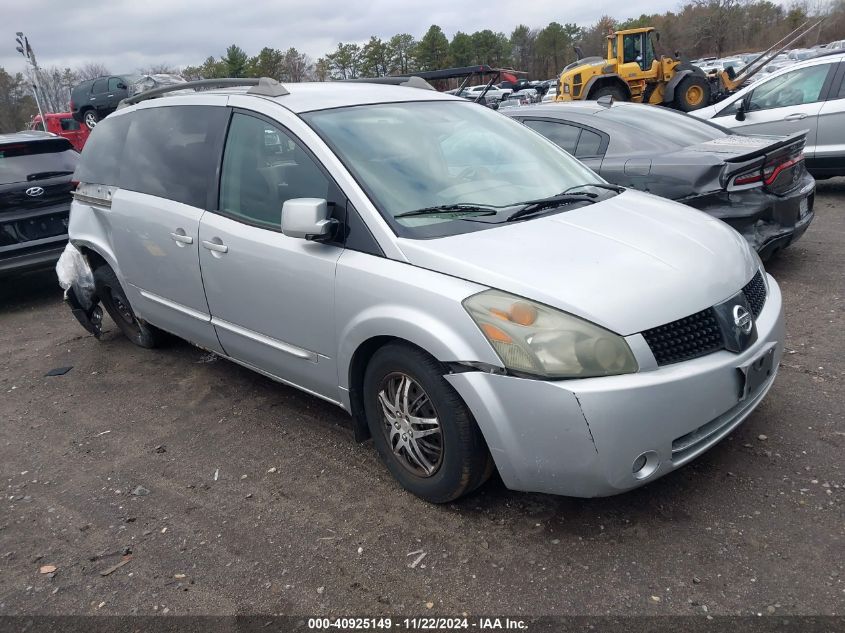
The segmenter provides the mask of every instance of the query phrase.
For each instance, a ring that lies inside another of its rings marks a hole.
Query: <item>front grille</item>
[[[653,328],[642,333],[652,352],[659,367],[696,358],[724,349],[736,350],[732,348],[730,335],[726,346],[717,310],[711,307],[684,318]],[[741,290],[755,319],[760,315],[766,300],[766,288],[762,271],[758,271],[751,280]]]
[[[766,300],[766,286],[761,271],[758,271],[747,285],[743,287],[742,291],[748,303],[752,313],[756,320],[762,310]]]
[[[724,348],[722,334],[712,307],[692,315],[643,332],[643,336],[651,349],[659,366],[681,362],[709,354]]]

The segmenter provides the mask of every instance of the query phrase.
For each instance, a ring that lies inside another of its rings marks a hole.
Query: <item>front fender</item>
[[[621,76],[615,73],[609,73],[607,74],[597,74],[588,80],[582,92],[582,99],[588,100],[590,92],[593,87],[598,81],[613,80],[613,82],[618,84],[627,94],[630,100],[630,88],[627,83],[623,80]]]
[[[495,367],[502,367],[501,361],[460,302],[467,297],[487,288],[480,285],[393,260],[346,250],[339,260],[335,288],[338,340],[338,376],[340,389],[348,390],[350,381],[349,372],[353,356],[360,346],[375,337],[389,337],[405,340],[421,348],[441,362],[470,361],[485,363]]]
[[[678,84],[686,77],[694,73],[694,71],[686,69],[688,70],[680,70],[676,71],[673,77],[668,81],[664,90],[663,99],[663,103],[670,103],[674,101],[674,91]]]

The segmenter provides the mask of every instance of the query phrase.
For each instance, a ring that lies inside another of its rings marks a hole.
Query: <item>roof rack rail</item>
[[[414,75],[410,76],[390,76],[371,78],[361,78],[342,80],[344,82],[370,83],[402,86],[430,90],[436,90],[432,85],[420,77]]]
[[[280,83],[274,79],[267,77],[259,78],[233,78],[205,79],[164,86],[145,91],[122,100],[119,105],[118,109],[172,92],[188,89],[203,88],[213,88],[251,86],[247,93],[262,96],[278,97],[289,94],[288,90]]]

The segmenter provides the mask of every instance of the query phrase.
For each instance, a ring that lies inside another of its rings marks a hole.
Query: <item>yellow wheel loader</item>
[[[682,59],[677,51],[674,56],[656,55],[655,46],[660,36],[653,27],[637,28],[613,32],[607,36],[607,57],[583,57],[580,50],[576,48],[579,59],[564,68],[558,79],[556,101],[595,100],[606,95],[616,100],[664,105],[687,112],[701,108],[721,100],[739,88],[745,81],[758,72],[775,57],[820,24],[821,20],[812,24],[805,23],[764,52],[737,73],[731,67],[711,75]]]

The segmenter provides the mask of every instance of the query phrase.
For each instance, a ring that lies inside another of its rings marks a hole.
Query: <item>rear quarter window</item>
[[[120,167],[130,120],[128,115],[107,117],[96,126],[89,136],[81,155],[81,159],[74,178],[76,181],[112,186],[117,186],[120,173]]]
[[[130,119],[122,161],[119,184],[121,188],[172,200],[205,209],[213,189],[215,171],[228,116],[227,108],[210,106],[166,106],[139,110],[123,117]]]

